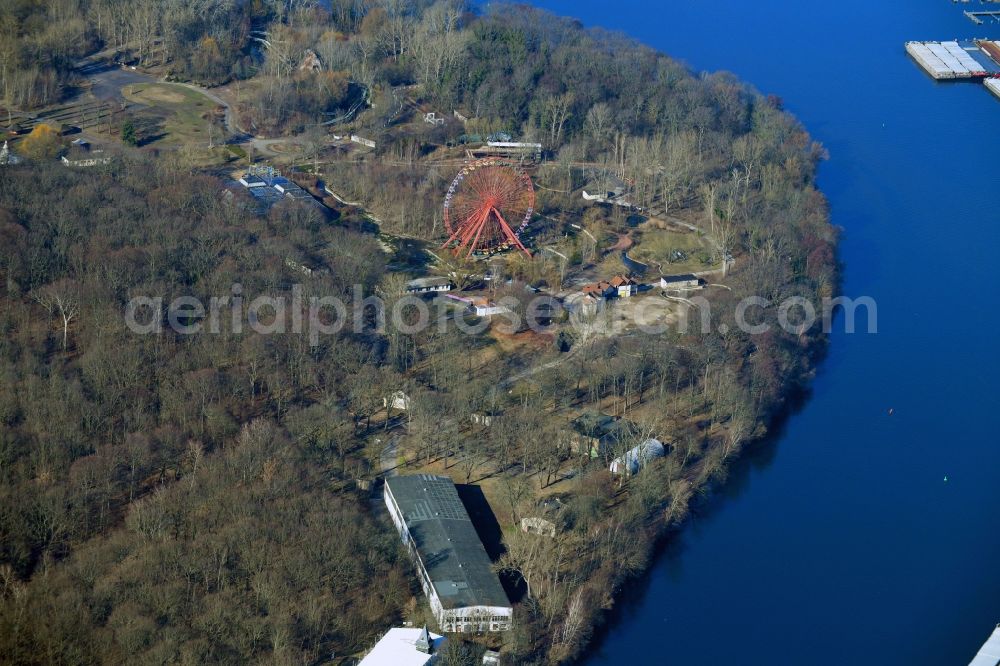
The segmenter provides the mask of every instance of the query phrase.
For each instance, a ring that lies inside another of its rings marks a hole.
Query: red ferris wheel
[[[519,237],[530,222],[534,213],[535,193],[530,177],[509,161],[497,158],[487,158],[473,162],[462,169],[449,188],[444,204],[444,221],[449,238],[441,247],[453,247],[456,255],[465,251],[467,258],[475,253],[491,254],[513,246],[530,255]]]

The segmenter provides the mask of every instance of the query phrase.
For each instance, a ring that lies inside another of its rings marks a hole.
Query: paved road
[[[96,98],[103,101],[120,99],[122,88],[129,85],[143,83],[154,83],[158,79],[140,72],[107,63],[98,62],[85,64],[78,72],[87,77],[91,84],[90,92]]]
[[[391,434],[388,442],[382,450],[380,454],[380,465],[383,477],[387,478],[392,477],[397,475],[398,461],[398,442],[399,436],[396,434]]]
[[[180,86],[196,91],[224,108],[225,112],[224,123],[231,141],[242,141],[250,138],[237,124],[230,105],[225,99],[205,88],[194,84],[177,82],[168,82],[161,78],[157,78],[139,71],[113,64],[100,58],[100,54],[77,63],[77,71],[91,83],[90,93],[99,100],[118,100],[124,87],[135,84],[161,83]]]

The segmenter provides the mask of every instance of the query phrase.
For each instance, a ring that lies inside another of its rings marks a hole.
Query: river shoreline
[[[747,442],[718,478],[712,479],[694,495],[687,514],[681,522],[663,525],[653,544],[648,564],[642,572],[623,581],[620,588],[614,592],[614,606],[604,612],[600,621],[592,627],[593,633],[582,654],[573,660],[572,664],[585,665],[601,653],[608,639],[621,624],[636,614],[649,593],[648,582],[655,569],[672,560],[676,560],[685,547],[684,536],[699,523],[710,520],[714,514],[724,509],[726,504],[738,496],[754,469],[767,466],[776,454],[789,421],[806,406],[811,395],[809,384],[790,394],[787,406],[775,415],[766,434],[761,438]],[[817,371],[821,372],[822,356],[817,363]]]
[[[995,353],[996,309],[982,306],[983,289],[961,290],[929,276],[961,275],[963,284],[995,285],[995,168],[987,158],[999,106],[976,85],[931,82],[902,46],[909,40],[1000,38],[1000,26],[973,26],[954,3],[869,3],[851,0],[818,13],[810,6],[774,0],[751,6],[731,0],[709,6],[690,4],[659,8],[635,1],[622,3],[612,12],[590,0],[538,0],[535,4],[628,34],[683,58],[702,71],[726,70],[781,99],[831,154],[816,179],[830,203],[832,221],[845,230],[840,245],[846,296],[871,296],[878,304],[878,334],[848,333],[836,326],[807,403],[788,423],[771,459],[759,468],[750,465],[744,485],[729,498],[725,485],[711,496],[727,496],[673,537],[640,585],[643,592],[593,649],[587,666],[656,661],[690,665],[730,663],[841,665],[846,663],[923,666],[968,662],[1000,618],[1000,535],[989,530],[1000,495],[994,479],[1000,455],[988,420],[999,359]],[[951,323],[927,310],[935,302],[947,302]],[[818,634],[833,631],[838,639],[827,647]]]

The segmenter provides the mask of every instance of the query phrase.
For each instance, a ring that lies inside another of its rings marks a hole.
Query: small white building
[[[251,173],[247,173],[240,178],[238,182],[246,188],[264,187],[268,184],[260,177]]]
[[[500,666],[500,653],[492,650],[487,650],[483,656],[482,662],[482,666]]]
[[[413,628],[393,628],[388,631],[360,662],[359,666],[428,666],[438,663],[440,653],[447,640],[444,636],[430,632],[424,627],[423,629]]]
[[[450,280],[443,278],[430,277],[428,278],[420,278],[409,281],[405,287],[406,293],[414,294],[433,293],[445,293],[450,291],[456,287]]]
[[[582,194],[583,198],[588,201],[596,201],[600,203],[619,206],[623,207],[632,208],[634,204],[623,197],[624,191],[622,187],[614,191],[610,191],[605,194],[591,194],[584,190]]]
[[[357,135],[353,134],[350,137],[351,142],[366,146],[373,149],[376,147],[376,143],[374,140],[366,139]]]
[[[383,407],[404,411],[410,409],[410,398],[402,391],[396,391],[388,398],[383,398]]]
[[[537,516],[523,517],[520,524],[522,532],[544,536],[555,537],[557,532],[557,526],[553,521]]]
[[[660,282],[661,288],[665,290],[685,290],[696,289],[701,286],[701,280],[693,274],[678,274],[680,275],[662,276]]]
[[[502,305],[498,305],[488,299],[482,298],[473,298],[471,304],[471,306],[478,317],[485,317],[509,312],[510,310]]]
[[[541,152],[543,147],[541,143],[525,142],[497,141],[487,141],[487,147],[523,150],[537,152]]]
[[[482,425],[488,427],[492,425],[493,416],[489,414],[485,413],[477,412],[471,413],[471,422],[478,425]]]
[[[663,444],[655,438],[650,438],[638,446],[630,450],[620,457],[614,459],[609,467],[612,474],[620,474],[633,475],[652,460],[666,455],[666,450]]]
[[[628,298],[638,293],[639,283],[628,276],[618,275],[611,279],[610,284],[616,291],[618,298]]]

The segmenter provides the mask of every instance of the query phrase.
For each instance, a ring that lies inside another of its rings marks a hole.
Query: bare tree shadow
[[[475,485],[455,484],[458,494],[472,521],[478,535],[488,555],[495,563],[506,551],[503,545],[503,535],[500,525],[481,488]],[[519,602],[526,593],[526,587],[518,575],[500,574],[501,583],[509,599],[513,602]]]

